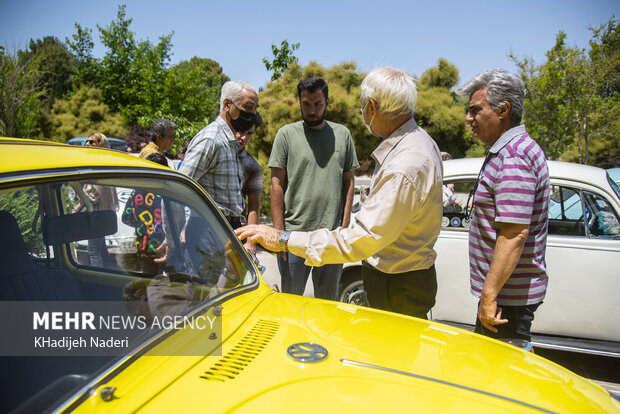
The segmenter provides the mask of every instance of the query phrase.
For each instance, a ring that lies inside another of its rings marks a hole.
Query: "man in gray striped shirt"
[[[524,85],[517,75],[501,70],[481,72],[457,92],[470,98],[465,122],[470,124],[475,137],[490,147],[476,184],[469,237],[470,281],[472,294],[480,299],[475,331],[494,338],[531,340],[530,330],[535,312],[544,299],[548,280],[545,261],[545,254],[548,224],[549,190],[549,177],[546,159],[540,146],[527,134],[524,126],[520,125],[523,109]]]
[[[222,87],[220,99],[220,113],[216,120],[198,132],[190,142],[183,162],[179,171],[199,182],[214,200],[233,228],[239,227],[241,223],[240,218],[244,209],[244,201],[242,193],[243,178],[243,167],[238,156],[239,144],[235,135],[244,133],[253,127],[255,123],[258,104],[258,96],[253,86],[243,81],[228,81]]]

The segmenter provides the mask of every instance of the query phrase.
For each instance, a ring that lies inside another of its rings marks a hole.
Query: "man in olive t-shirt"
[[[274,228],[289,231],[311,231],[322,228],[336,229],[339,225],[346,228],[349,224],[354,191],[354,178],[353,171],[359,167],[352,137],[349,130],[342,125],[324,120],[329,101],[327,85],[323,79],[312,77],[298,82],[298,93],[303,120],[282,127],[276,135],[269,162],[271,170],[271,207]],[[282,292],[302,295],[309,275],[312,270],[315,297],[336,300],[343,264],[331,264],[313,268],[304,264],[305,259],[288,253],[279,253],[278,265],[282,281]]]

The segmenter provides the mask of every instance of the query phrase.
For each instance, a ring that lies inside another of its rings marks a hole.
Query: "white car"
[[[550,161],[549,166],[551,181],[551,200],[549,212],[549,231],[546,254],[549,283],[546,299],[536,313],[532,328],[534,344],[553,348],[620,356],[620,306],[616,303],[620,292],[620,189],[604,169],[576,164]],[[438,283],[437,301],[430,314],[432,319],[453,324],[474,326],[477,300],[469,291],[468,228],[464,227],[462,212],[482,164],[482,158],[449,160],[444,162],[444,185],[454,193],[445,207],[442,227],[435,249],[438,253],[436,264]],[[364,305],[365,300],[360,273],[360,263],[345,265],[340,286],[340,301]]]

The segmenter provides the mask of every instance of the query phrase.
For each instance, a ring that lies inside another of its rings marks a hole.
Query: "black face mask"
[[[239,115],[237,119],[232,119],[228,113],[231,125],[236,132],[242,133],[250,129],[254,124],[256,120],[256,114],[249,112],[247,112],[241,109],[237,108],[235,104],[231,102],[233,106],[238,109]]]

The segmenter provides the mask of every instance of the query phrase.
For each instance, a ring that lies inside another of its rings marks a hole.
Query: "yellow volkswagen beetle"
[[[246,252],[211,199],[198,184],[172,169],[114,151],[14,139],[0,139],[0,298],[2,386],[1,411],[32,412],[292,412],[350,411],[373,412],[620,412],[618,399],[597,385],[535,355],[512,346],[445,325],[362,307],[273,292],[262,280],[256,263]]]

